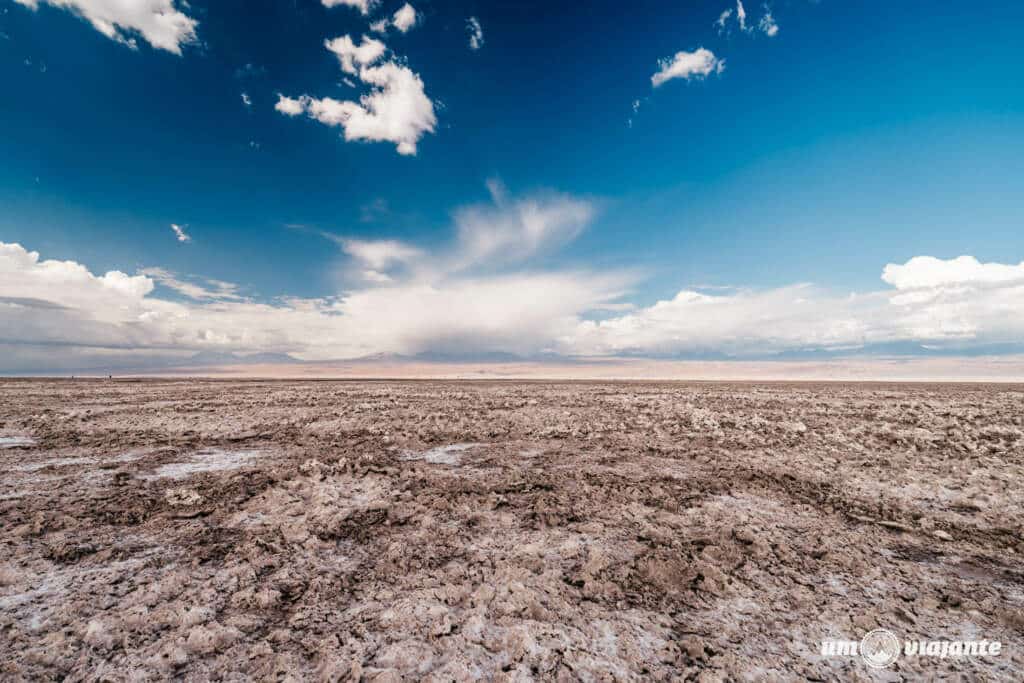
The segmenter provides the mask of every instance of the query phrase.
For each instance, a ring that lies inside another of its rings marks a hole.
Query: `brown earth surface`
[[[956,677],[972,680],[1024,679],[1024,386],[1002,385],[184,381],[0,380],[0,680],[140,680],[176,677],[187,680],[903,680]],[[874,628],[887,628],[903,639],[1000,640],[1003,652],[988,657],[900,658],[886,669],[869,668],[859,657],[822,657],[822,639],[857,640]]]

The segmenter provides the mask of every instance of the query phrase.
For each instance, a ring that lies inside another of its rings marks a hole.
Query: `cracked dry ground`
[[[11,381],[0,382],[0,435],[32,437],[0,452],[0,678],[7,680],[277,679],[282,680],[896,680],[960,676],[969,680],[1020,680],[1024,674],[1024,540],[1024,387],[979,385],[160,381]],[[890,669],[872,670],[856,658],[819,656],[822,638],[856,639],[880,626],[904,638],[1001,640],[998,657],[938,660],[901,657]]]

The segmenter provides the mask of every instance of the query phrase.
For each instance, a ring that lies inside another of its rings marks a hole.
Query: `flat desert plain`
[[[269,680],[906,680],[917,678],[1024,679],[1024,387],[1019,385],[466,382],[420,381],[4,380],[0,385],[0,674],[3,680]],[[903,639],[1000,640],[1001,653],[982,657],[900,657],[887,668],[870,668],[859,656],[822,656],[823,639],[855,640],[880,627]]]

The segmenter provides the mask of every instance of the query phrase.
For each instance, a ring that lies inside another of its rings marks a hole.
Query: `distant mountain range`
[[[229,352],[207,351],[201,351],[186,359],[173,363],[173,365],[192,366],[235,365],[268,364],[299,364],[304,362],[285,353],[269,353],[241,354]]]

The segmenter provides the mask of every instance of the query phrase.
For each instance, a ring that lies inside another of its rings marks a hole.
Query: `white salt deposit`
[[[35,444],[37,442],[32,437],[22,436],[0,436],[0,448],[18,448],[29,447]]]
[[[59,466],[75,464],[84,464],[97,462],[95,458],[81,457],[69,457],[67,458],[55,458],[36,462],[12,468],[13,470],[27,472],[35,471],[41,469],[51,466]]]
[[[458,465],[461,464],[461,452],[480,446],[482,444],[474,443],[460,443],[437,447],[421,453],[406,452],[401,458],[404,460],[423,460],[432,464]]]
[[[235,451],[227,451],[216,448],[210,448],[197,451],[188,462],[169,463],[160,467],[152,474],[141,476],[145,479],[154,479],[163,478],[182,479],[201,473],[232,470],[243,467],[262,455],[260,451],[253,450]]]

